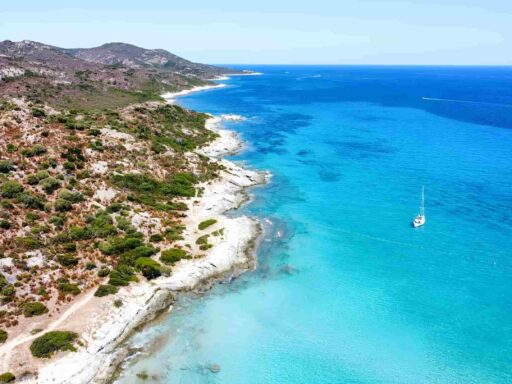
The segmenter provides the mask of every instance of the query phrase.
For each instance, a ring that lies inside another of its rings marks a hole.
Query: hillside
[[[213,252],[225,255],[218,247],[222,242],[227,247],[223,228],[206,210],[205,224],[190,214],[209,185],[221,175],[232,175],[223,162],[202,154],[200,149],[220,136],[205,125],[209,116],[166,103],[159,95],[166,91],[174,91],[211,83],[205,79],[229,70],[189,62],[164,51],[154,51],[117,43],[90,50],[67,50],[31,41],[2,41],[0,45],[0,363],[0,382],[6,378],[33,376],[54,352],[81,349],[89,340],[80,336],[85,328],[62,321],[61,329],[53,333],[52,324],[60,324],[61,315],[78,302],[92,302],[93,310],[122,306],[127,287],[163,276],[171,277],[176,263],[202,261]],[[47,345],[53,337],[70,339],[53,350]],[[82,314],[84,323],[92,319]]]
[[[113,43],[90,49],[76,49],[70,50],[31,41],[14,42],[6,40],[0,43],[0,94],[15,97],[24,96],[30,101],[47,103],[55,107],[64,107],[78,109],[91,109],[126,106],[132,103],[159,99],[159,95],[164,92],[177,91],[199,85],[209,84],[212,77],[229,72],[228,69],[193,63],[162,50],[148,50],[123,43]]]
[[[108,43],[98,47],[90,48],[83,48],[62,50],[64,52],[78,58],[89,62],[115,66],[120,65],[132,68],[155,68],[179,73],[183,75],[191,75],[207,79],[219,75],[231,73],[239,73],[240,71],[231,69],[196,63],[189,61],[162,49],[146,49],[129,44],[123,43]]]

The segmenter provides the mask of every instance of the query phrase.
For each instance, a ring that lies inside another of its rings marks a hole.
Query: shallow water
[[[258,270],[217,288],[202,299],[183,299],[168,318],[136,335],[131,342],[136,347],[159,339],[162,345],[128,363],[118,383],[143,382],[135,375],[145,370],[153,381],[164,383],[255,383],[512,383],[512,214],[512,68],[413,67],[267,67],[255,68],[266,74],[231,78],[227,87],[181,97],[181,105],[214,114],[231,113],[247,116],[247,121],[227,124],[250,143],[248,150],[235,158],[254,168],[270,170],[274,176],[270,185],[253,190],[256,199],[242,211],[269,220],[258,255]],[[426,190],[426,226],[412,230],[410,222],[418,210],[422,184]],[[219,364],[221,372],[211,373],[211,364]]]

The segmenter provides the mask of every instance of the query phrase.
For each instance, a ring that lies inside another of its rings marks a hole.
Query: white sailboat
[[[421,203],[420,212],[414,219],[412,223],[413,227],[416,228],[421,226],[425,224],[426,221],[424,203],[424,186],[422,186],[422,199]]]

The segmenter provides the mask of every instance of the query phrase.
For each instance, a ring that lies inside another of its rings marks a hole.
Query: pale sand
[[[184,90],[177,92],[169,92],[162,95],[162,96],[167,102],[171,103],[171,104],[176,102],[176,98],[180,96],[183,96],[192,93],[206,90],[210,89],[221,88],[226,86],[226,84],[214,84],[216,85],[197,86],[190,89]]]
[[[158,278],[150,282],[142,282],[120,290],[117,295],[104,298],[93,297],[94,289],[84,294],[65,310],[59,318],[45,326],[45,331],[61,329],[77,332],[85,345],[73,353],[60,353],[51,360],[35,359],[30,355],[28,347],[38,335],[22,334],[8,341],[0,347],[0,372],[11,371],[18,373],[24,370],[32,372],[39,370],[37,377],[27,378],[23,382],[44,383],[102,383],[109,380],[113,372],[126,355],[127,351],[119,346],[137,327],[152,319],[161,311],[169,307],[176,293],[183,290],[190,290],[232,273],[236,275],[254,266],[253,248],[255,239],[260,231],[258,222],[246,216],[231,218],[222,215],[225,211],[239,207],[247,198],[245,188],[265,182],[267,175],[245,169],[220,157],[240,150],[242,145],[235,132],[219,129],[221,118],[211,117],[205,126],[218,132],[220,137],[208,146],[198,151],[222,163],[226,168],[216,180],[204,185],[203,196],[188,201],[190,212],[184,222],[186,226],[184,243],[194,244],[196,237],[224,227],[224,236],[210,236],[210,242],[215,245],[200,258],[180,261],[173,269],[171,276]],[[199,231],[196,226],[207,218],[215,218],[218,222],[208,230]],[[122,308],[115,308],[112,303],[116,298],[123,301]],[[15,368],[14,361],[21,365]]]

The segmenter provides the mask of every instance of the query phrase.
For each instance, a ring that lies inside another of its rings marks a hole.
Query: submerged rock
[[[216,364],[212,364],[209,366],[209,370],[213,373],[218,373],[221,369],[220,365]]]

